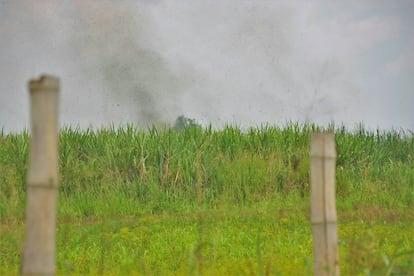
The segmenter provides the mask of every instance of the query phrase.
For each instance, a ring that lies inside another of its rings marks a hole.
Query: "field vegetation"
[[[362,126],[351,130],[333,126],[323,129],[313,125],[289,124],[283,127],[266,126],[244,130],[231,125],[220,130],[193,125],[181,129],[155,127],[143,130],[130,126],[97,130],[65,128],[60,131],[59,160],[60,183],[57,234],[57,269],[59,275],[272,275],[312,275],[313,260],[309,194],[309,144],[311,131],[334,131],[338,153],[336,170],[337,200],[340,246],[340,267],[343,275],[414,275],[414,136],[412,132],[396,131],[367,131]],[[0,131],[0,275],[18,275],[23,243],[26,189],[30,136],[27,132],[6,134]]]

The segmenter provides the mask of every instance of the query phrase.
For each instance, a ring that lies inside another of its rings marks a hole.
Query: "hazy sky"
[[[58,76],[61,80],[60,124],[85,127],[97,127],[111,123],[135,123],[143,126],[154,123],[172,123],[181,114],[205,124],[210,123],[218,127],[227,123],[248,126],[264,124],[283,124],[289,120],[324,124],[333,120],[338,124],[343,123],[352,128],[360,121],[370,128],[401,128],[414,130],[414,0],[282,1],[201,0],[115,1],[24,1],[0,0],[0,129],[17,131],[29,126],[29,115],[27,81],[46,73]]]

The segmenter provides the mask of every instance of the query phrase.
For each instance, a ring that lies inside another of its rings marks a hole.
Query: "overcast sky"
[[[326,123],[332,121],[352,128],[359,122],[370,128],[401,128],[414,130],[414,0],[282,1],[243,1],[239,0],[213,1],[176,0],[140,1],[24,1],[0,0],[0,129],[16,131],[29,127],[29,115],[27,81],[44,73],[56,75],[61,79],[60,125],[100,127],[107,124],[132,123],[143,126],[155,123],[172,123],[180,114],[195,119],[199,122],[219,127],[227,123],[248,127],[264,124],[283,124],[288,121]]]

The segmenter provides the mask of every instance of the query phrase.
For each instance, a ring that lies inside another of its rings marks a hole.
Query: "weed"
[[[303,125],[292,123],[282,128],[266,126],[244,130],[230,125],[221,130],[197,126],[174,129],[152,127],[143,131],[132,126],[94,130],[63,128],[60,133],[59,155],[60,189],[57,237],[57,261],[59,274],[139,274],[167,275],[210,274],[309,275],[312,270],[312,242],[309,219],[309,138],[312,131],[323,128],[313,125]],[[353,131],[331,125],[330,129],[336,132],[337,156],[337,199],[339,226],[341,271],[347,275],[370,274],[393,275],[414,272],[414,238],[413,234],[414,208],[414,137],[412,132],[382,131],[371,132],[360,127]],[[20,134],[0,133],[0,275],[18,274],[22,241],[29,142],[29,135],[26,131]]]

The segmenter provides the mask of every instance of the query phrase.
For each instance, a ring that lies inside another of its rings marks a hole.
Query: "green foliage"
[[[200,128],[201,126],[197,123],[195,119],[191,119],[182,115],[178,117],[177,118],[174,125],[174,129],[177,130],[183,130],[186,128]]]
[[[115,129],[84,130],[65,128],[60,132],[59,159],[60,191],[58,215],[58,270],[60,274],[156,274],[220,274],[303,275],[312,270],[312,247],[309,220],[309,139],[312,131],[323,129],[314,125],[289,124],[282,128],[266,126],[244,130],[227,125],[222,131],[199,127],[195,121],[180,116],[174,129],[151,127],[144,131],[131,126]],[[337,149],[337,196],[341,257],[341,269],[344,274],[403,274],[414,270],[414,238],[413,234],[414,208],[414,137],[412,133],[396,132],[369,132],[360,127],[353,131],[331,125],[328,130],[335,130]],[[29,133],[7,134],[0,132],[0,275],[17,274],[22,243],[25,193],[29,151]]]

